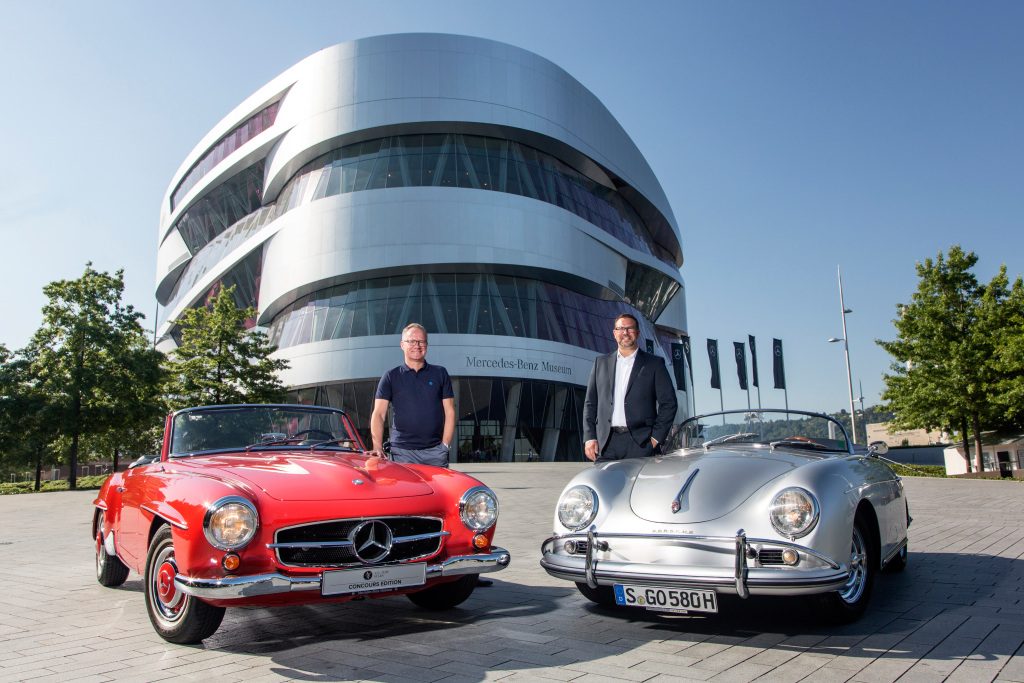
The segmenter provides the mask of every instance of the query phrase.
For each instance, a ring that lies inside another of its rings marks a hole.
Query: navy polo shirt
[[[455,397],[449,375],[443,366],[427,364],[417,372],[403,363],[385,373],[379,381],[375,398],[389,400],[392,408],[392,420],[389,440],[393,446],[408,449],[422,449],[435,447],[441,442],[444,424],[443,399]]]

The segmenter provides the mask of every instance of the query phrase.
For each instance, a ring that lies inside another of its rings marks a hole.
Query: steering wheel
[[[323,438],[315,440],[330,440],[334,438],[330,432],[318,429],[307,429],[296,432],[288,440],[292,440],[304,435],[321,435]]]

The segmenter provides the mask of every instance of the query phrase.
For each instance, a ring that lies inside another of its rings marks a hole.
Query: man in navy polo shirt
[[[382,452],[384,424],[389,406],[393,408],[390,435],[392,461],[423,464],[447,467],[455,425],[454,393],[449,375],[444,367],[426,363],[427,332],[419,323],[412,323],[403,328],[401,343],[405,362],[385,373],[378,384],[370,425],[374,452]]]

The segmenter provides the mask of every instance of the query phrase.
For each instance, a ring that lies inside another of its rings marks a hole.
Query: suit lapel
[[[636,355],[628,380],[625,394],[628,395],[635,379],[642,372],[644,364],[644,359],[642,355],[642,351],[638,349],[635,353]]]

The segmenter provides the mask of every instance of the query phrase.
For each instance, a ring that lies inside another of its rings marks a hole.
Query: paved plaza
[[[585,465],[550,463],[459,465],[495,489],[502,504],[496,543],[512,551],[513,564],[456,610],[441,614],[422,612],[402,597],[337,605],[271,609],[229,609],[219,632],[199,646],[172,646],[154,634],[146,614],[138,575],[116,590],[101,587],[95,580],[89,525],[94,491],[0,496],[0,681],[339,681],[344,680],[442,682],[553,680],[586,683],[602,681],[970,681],[1024,681],[1024,572],[1019,559],[1024,552],[1024,483],[906,478],[913,519],[910,535],[910,563],[906,573],[880,576],[870,610],[863,620],[844,627],[822,626],[804,606],[786,600],[723,599],[719,616],[661,616],[637,610],[605,610],[588,603],[570,584],[548,577],[538,566],[540,543],[550,531],[553,507],[564,482]]]

